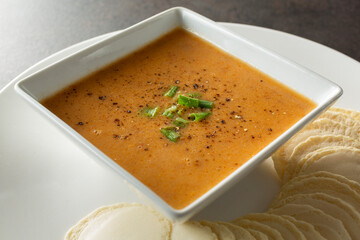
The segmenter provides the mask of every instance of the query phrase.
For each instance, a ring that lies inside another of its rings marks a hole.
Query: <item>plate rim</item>
[[[353,58],[339,51],[323,44],[317,42],[295,34],[289,33],[275,29],[268,28],[260,26],[252,25],[248,24],[244,24],[228,22],[217,22],[224,25],[225,26],[231,26],[235,25],[236,26],[240,25],[245,28],[252,29],[257,29],[260,31],[271,32],[279,34],[290,37],[294,37],[302,41],[309,42],[307,43],[312,44],[318,47],[324,48],[324,50],[327,50],[339,55],[356,64],[359,64],[359,68],[360,66],[360,62]]]

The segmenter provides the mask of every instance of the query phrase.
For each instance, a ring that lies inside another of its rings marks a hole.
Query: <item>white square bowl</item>
[[[59,61],[18,82],[15,87],[16,91],[57,126],[80,146],[102,163],[107,164],[144,195],[160,210],[168,217],[177,221],[185,221],[203,208],[246,175],[258,164],[270,156],[276,149],[310,121],[331,105],[342,94],[342,90],[339,86],[300,66],[235,34],[214,22],[185,8],[177,7],[165,11],[126,29],[121,32]],[[102,68],[153,41],[177,27],[181,27],[195,34],[236,57],[246,62],[315,102],[317,106],[313,110],[253,157],[206,193],[186,207],[179,210],[171,207],[150,189],[112,160],[50,111],[39,102],[52,95],[84,77]]]

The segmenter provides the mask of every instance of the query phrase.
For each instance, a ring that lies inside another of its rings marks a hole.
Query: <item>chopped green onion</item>
[[[204,119],[210,115],[211,115],[211,112],[200,112],[198,113],[193,113],[189,114],[190,119],[192,119],[196,122],[198,122]]]
[[[212,109],[214,104],[214,103],[209,101],[203,100],[199,100],[199,107],[203,108],[207,108]]]
[[[183,106],[196,108],[199,107],[199,100],[194,98],[187,97],[182,95],[179,95],[178,100],[178,104],[182,105]]]
[[[159,107],[158,106],[154,108],[146,107],[141,111],[142,115],[143,115],[150,118],[154,118],[156,114],[158,111]]]
[[[161,128],[160,131],[166,138],[173,142],[176,142],[180,136],[175,130],[175,127],[168,127],[166,128]]]
[[[178,89],[178,87],[176,86],[171,86],[171,87],[164,95],[164,96],[171,97],[171,98],[174,97]]]
[[[177,114],[180,116],[182,116],[184,109],[182,108],[178,110]]]
[[[162,115],[166,116],[167,117],[172,118],[174,117],[174,113],[177,109],[177,106],[176,105],[172,105],[172,106],[165,110]]]
[[[173,124],[179,127],[184,127],[182,128],[186,127],[187,123],[188,125],[188,121],[182,118],[178,117],[174,120],[176,121],[173,121]]]
[[[214,103],[209,101],[203,100],[198,99],[184,96],[183,95],[179,95],[178,100],[178,104],[182,105],[183,106],[196,108],[198,107],[212,109],[214,104]]]
[[[203,95],[200,93],[189,93],[188,96],[192,98],[199,98]]]

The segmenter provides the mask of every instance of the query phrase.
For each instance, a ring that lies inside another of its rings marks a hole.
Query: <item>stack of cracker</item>
[[[139,204],[119,204],[100,208],[89,215],[68,231],[65,240],[71,240],[144,239],[185,240],[235,240],[239,239],[260,240],[301,240],[310,239],[351,240],[360,239],[360,112],[336,108],[331,108],[293,137],[276,152],[273,156],[274,165],[282,184],[281,190],[273,200],[267,212],[249,214],[230,222],[191,221],[181,224],[170,221],[152,209]]]

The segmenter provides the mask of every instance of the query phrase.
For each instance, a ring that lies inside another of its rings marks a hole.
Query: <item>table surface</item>
[[[299,0],[290,0],[286,1],[278,0],[224,0],[220,1],[212,0],[195,1],[186,0],[150,0],[146,1],[136,0],[36,0],[0,0],[0,24],[1,28],[0,47],[0,89],[20,73],[42,59],[60,50],[78,42],[106,33],[128,27],[159,12],[175,6],[183,6],[219,22],[230,22],[254,25],[279,30],[300,36],[320,43],[337,50],[360,62],[360,0],[323,0],[319,1]]]

